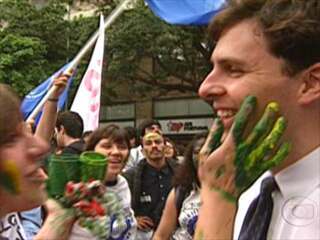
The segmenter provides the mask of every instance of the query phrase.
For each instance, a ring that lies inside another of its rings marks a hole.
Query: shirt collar
[[[153,175],[156,175],[160,173],[166,175],[168,175],[170,172],[167,162],[161,169],[157,169],[152,166],[146,161],[147,165],[146,163],[147,168],[149,168],[149,172]]]
[[[307,195],[319,185],[320,185],[320,178],[319,174],[320,168],[320,146],[298,161],[287,168],[281,171],[274,176],[281,192],[285,198],[293,197],[299,195]]]

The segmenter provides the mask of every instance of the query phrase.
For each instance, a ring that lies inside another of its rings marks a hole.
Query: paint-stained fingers
[[[265,136],[269,133],[273,126],[277,116],[279,112],[279,105],[275,102],[270,102],[265,109],[263,116],[261,118],[254,128],[250,133],[248,137],[246,138],[245,143],[252,149],[259,143],[262,141]]]
[[[224,130],[223,125],[220,118],[215,118],[212,126],[209,132],[205,142],[199,153],[199,157],[200,159],[205,157],[205,158],[221,144],[221,138]]]
[[[286,122],[284,118],[285,117],[279,117],[277,120],[268,136],[262,141],[260,145],[251,152],[247,158],[246,158],[244,167],[246,171],[249,171],[262,161],[264,159],[272,153],[276,148],[278,144],[280,139],[284,132],[286,128]]]
[[[256,97],[252,96],[247,96],[241,105],[240,109],[236,115],[235,118],[232,128],[231,132],[234,140],[237,146],[240,142],[242,142],[242,136],[245,128],[248,122],[250,116],[253,112],[255,109],[257,104],[257,100]]]
[[[280,164],[287,156],[289,153],[291,149],[291,144],[287,142],[286,142],[282,144],[281,145],[280,147],[271,159],[266,160],[259,164],[260,171],[263,172],[264,172],[269,169]]]

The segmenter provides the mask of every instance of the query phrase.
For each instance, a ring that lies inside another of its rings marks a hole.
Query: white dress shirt
[[[320,239],[320,147],[319,147],[292,165],[275,175],[275,179],[279,187],[279,191],[274,192],[272,196],[274,205],[270,226],[268,232],[267,239],[278,240],[289,240],[293,239],[298,240],[309,239],[311,240]],[[239,201],[239,207],[236,218],[234,232],[234,239],[238,239],[239,232],[241,228],[243,219],[246,211],[251,202],[259,193],[260,184],[262,179],[270,174],[264,174],[251,188],[242,195]]]

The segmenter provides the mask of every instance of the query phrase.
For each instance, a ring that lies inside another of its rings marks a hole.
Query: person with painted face
[[[131,194],[126,179],[122,176],[120,174],[128,159],[130,148],[129,138],[125,129],[124,129],[112,124],[105,127],[99,128],[92,132],[87,142],[86,149],[100,153],[106,156],[108,160],[108,165],[105,177],[105,184],[107,187],[107,191],[110,191],[116,194],[119,198],[125,214],[124,222],[120,223],[118,219],[111,220],[111,231],[109,239],[134,240],[136,239],[136,222],[133,211],[131,208]]]
[[[124,175],[128,181],[132,196],[132,207],[135,213],[138,225],[137,239],[151,239],[154,231],[158,226],[167,197],[172,187],[171,181],[174,173],[175,163],[165,158],[165,145],[163,136],[161,134],[154,132],[150,132],[145,134],[142,140],[142,147],[145,159],[141,160],[137,166],[124,173]]]
[[[0,208],[0,219],[10,213],[32,209],[38,207],[46,202],[47,212],[47,217],[42,227],[34,239],[67,239],[68,233],[71,228],[73,219],[67,218],[63,218],[52,227],[54,222],[65,214],[64,210],[53,200],[47,200],[45,185],[46,175],[42,169],[43,162],[49,151],[49,145],[43,138],[32,134],[27,128],[23,120],[20,111],[20,103],[17,97],[8,86],[0,83],[0,108],[2,112],[0,115]],[[27,239],[19,218],[18,213],[13,213],[8,217],[7,221],[0,220],[0,239]]]
[[[199,155],[199,177],[201,184],[201,194],[202,204],[200,210],[195,239],[319,239],[320,235],[319,209],[320,203],[320,120],[320,0],[230,0],[222,11],[215,16],[210,27],[210,35],[214,38],[215,46],[211,58],[213,68],[199,88],[199,95],[212,105],[213,110],[217,116],[207,139]],[[246,198],[253,188],[261,181],[260,193],[251,198]],[[271,176],[261,180],[260,176],[268,169]]]
[[[128,162],[123,170],[126,171],[131,168],[137,166],[140,161],[145,157],[142,150],[142,145],[140,144],[145,134],[152,132],[156,132],[157,133],[162,134],[161,124],[157,120],[151,119],[146,119],[140,124],[138,128],[139,134],[139,146],[132,148],[131,148]]]
[[[183,162],[179,165],[173,178],[173,188],[169,193],[160,223],[153,237],[153,240],[163,240],[167,239],[180,240],[192,240],[198,216],[198,212],[200,205],[200,192],[199,190],[200,186],[197,174],[197,162],[198,154],[206,138],[207,133],[203,133],[195,136],[193,140],[189,144],[186,149]]]

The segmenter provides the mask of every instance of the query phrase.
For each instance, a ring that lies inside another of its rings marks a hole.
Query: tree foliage
[[[191,94],[196,92],[199,84],[209,69],[208,61],[210,53],[206,38],[205,28],[197,27],[170,26],[154,16],[142,0],[138,0],[135,7],[127,11],[115,21],[113,25],[106,30],[106,39],[104,77],[103,84],[104,88],[103,95],[110,101],[119,96],[118,87],[129,86],[129,95],[140,97],[146,95],[156,96],[178,91]],[[12,85],[16,90],[22,96],[48,77],[74,56],[98,28],[98,13],[102,11],[106,17],[119,2],[118,0],[105,0],[93,1],[97,7],[96,16],[75,18],[71,20],[67,18],[67,5],[74,5],[74,0],[51,0],[45,7],[38,9],[27,0],[1,0],[0,5],[0,81]],[[89,60],[90,54],[81,62],[76,82],[80,79]]]
[[[97,24],[93,18],[83,19],[79,18],[69,22],[66,17],[67,11],[67,4],[60,0],[56,0],[50,1],[44,8],[38,8],[27,0],[4,0],[0,2],[0,35],[0,82],[6,83],[14,87],[20,96],[24,96],[28,92],[51,75],[75,55],[83,45],[95,29]]]
[[[156,95],[162,95],[172,91],[186,92],[191,94],[196,92],[200,83],[210,68],[208,58],[209,60],[211,51],[207,42],[205,27],[177,26],[170,25],[163,22],[152,13],[142,0],[138,0],[136,4],[135,8],[130,11],[125,12],[121,18],[117,21],[107,33],[108,39],[106,46],[107,61],[108,63],[105,73],[108,79],[124,84],[129,83],[131,93],[148,93],[152,92]]]

